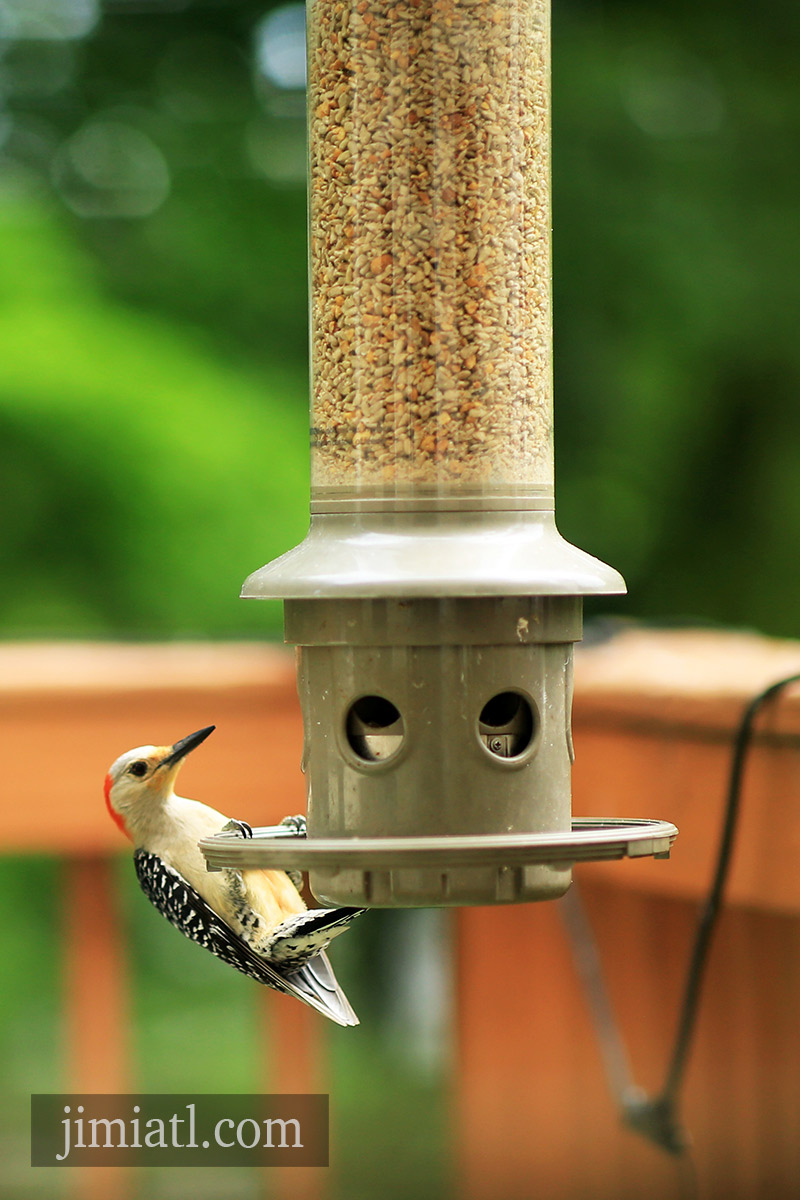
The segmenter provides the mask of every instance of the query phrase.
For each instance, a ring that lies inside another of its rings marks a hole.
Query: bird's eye
[[[146,762],[141,760],[138,760],[132,763],[128,769],[128,773],[135,776],[140,777],[144,776],[147,772],[148,766]]]

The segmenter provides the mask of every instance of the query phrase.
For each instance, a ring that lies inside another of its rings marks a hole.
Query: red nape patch
[[[104,793],[107,809],[112,819],[125,836],[131,837],[125,825],[124,820],[121,815],[114,810],[110,801],[110,793],[113,781],[111,775],[107,774],[104,783]]]

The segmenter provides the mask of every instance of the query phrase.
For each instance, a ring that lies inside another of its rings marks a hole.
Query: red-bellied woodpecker
[[[342,1025],[356,1025],[359,1021],[335,977],[324,950],[332,939],[342,933],[364,909],[346,908],[308,910],[292,878],[281,870],[225,870],[209,873],[197,841],[227,828],[235,828],[245,837],[253,834],[245,822],[231,821],[212,807],[174,794],[174,782],[184,758],[215,729],[211,725],[168,746],[143,745],[123,753],[111,766],[105,780],[105,796],[110,815],[135,844],[134,863],[141,887],[154,906],[184,934],[232,966],[265,985],[296,997]],[[301,827],[303,818],[286,818]]]

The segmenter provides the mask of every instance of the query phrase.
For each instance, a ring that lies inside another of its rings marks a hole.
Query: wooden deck
[[[718,842],[733,734],[747,701],[770,682],[800,670],[800,644],[770,641],[750,635],[630,630],[603,646],[579,652],[576,666],[574,815],[649,816],[672,820],[681,830],[669,863],[646,860],[583,865],[575,871],[598,945],[612,1001],[627,1043],[634,1079],[652,1095],[662,1086],[700,900],[707,892]],[[459,1097],[463,1197],[565,1200],[666,1200],[695,1194],[677,1162],[621,1126],[608,1092],[594,1031],[557,904],[463,911],[459,915]],[[795,685],[761,714],[746,776],[727,908],[712,953],[685,1097],[684,1118],[691,1131],[701,1200],[792,1200],[800,1194],[800,688]]]
[[[0,646],[0,717],[8,791],[0,806],[0,849],[55,854],[64,862],[65,1026],[73,1091],[130,1091],[126,961],[118,942],[109,858],[127,848],[103,810],[101,776],[116,754],[142,740],[170,741],[213,721],[219,727],[197,764],[187,761],[184,780],[191,795],[193,774],[209,799],[237,794],[239,815],[264,824],[304,807],[304,784],[299,768],[302,734],[291,652],[253,644],[133,646],[60,644]],[[646,816],[673,820],[681,829],[672,860],[587,864],[577,872],[637,1081],[650,1090],[661,1084],[698,903],[707,887],[719,830],[732,734],[747,699],[770,681],[800,669],[800,645],[736,633],[632,631],[579,654],[576,668],[574,814],[581,816]],[[454,1092],[460,1200],[627,1200],[685,1196],[675,1161],[621,1128],[607,1091],[597,1046],[557,903],[509,908],[458,910],[456,954],[458,1047]],[[796,688],[764,710],[749,767],[727,910],[714,949],[684,1104],[703,1200],[790,1200],[800,1194],[800,689]],[[295,1047],[274,1061],[268,1086],[275,1091],[319,1090],[324,1026],[302,1007],[270,993],[273,1045]],[[291,1170],[280,1181],[281,1196],[324,1196],[324,1173]],[[126,1174],[94,1171],[81,1187],[82,1196],[123,1197]]]

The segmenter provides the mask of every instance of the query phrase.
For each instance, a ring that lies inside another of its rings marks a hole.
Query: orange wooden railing
[[[270,823],[305,807],[304,781],[299,769],[302,730],[291,654],[275,647],[246,644],[135,646],[60,644],[0,646],[0,726],[4,733],[7,788],[0,809],[0,850],[51,854],[63,860],[63,952],[67,1090],[76,1092],[111,1093],[136,1090],[136,1069],[131,1057],[127,967],[111,867],[112,856],[131,850],[107,816],[102,799],[102,778],[110,762],[123,750],[144,742],[168,743],[208,723],[219,725],[199,764],[188,759],[183,772],[186,791],[227,808],[235,795],[238,811],[256,823]],[[272,992],[263,1001],[273,1055],[262,1071],[264,1091],[303,1092],[323,1090],[319,1072],[321,1032],[312,1012]],[[90,1200],[123,1200],[134,1186],[129,1170],[95,1168],[80,1174],[75,1193]],[[280,1171],[279,1194],[289,1200],[313,1200],[325,1183],[319,1170],[293,1168]]]
[[[684,1102],[684,1117],[694,1140],[693,1165],[685,1166],[622,1127],[610,1098],[585,997],[577,976],[558,905],[462,911],[458,922],[460,1194],[468,1200],[628,1200],[700,1197],[704,1200],[790,1200],[800,1193],[800,691],[797,686],[763,712],[744,781],[741,820],[725,913],[713,948]],[[732,738],[746,701],[773,680],[800,671],[800,645],[745,635],[630,630],[602,647],[580,652],[576,666],[574,808],[575,815],[654,816],[674,821],[681,829],[670,863],[645,860],[586,865],[575,869],[638,1083],[653,1093],[662,1085],[700,899],[708,887],[720,828]]]
[[[259,824],[304,808],[300,755],[302,734],[291,655],[276,647],[251,645],[122,646],[56,644],[0,647],[0,726],[14,751],[3,759],[8,789],[0,808],[0,850],[56,854],[64,863],[64,1019],[70,1091],[131,1091],[137,1075],[130,1054],[126,965],[109,862],[124,847],[104,811],[99,791],[105,766],[123,749],[146,740],[169,742],[211,721],[219,727],[198,761],[185,765],[185,789],[225,808],[235,794],[238,813]],[[671,862],[642,861],[587,865],[576,870],[638,1082],[654,1090],[662,1079],[699,899],[708,883],[722,809],[732,733],[746,699],[774,678],[800,669],[800,645],[743,635],[631,630],[604,646],[580,652],[576,669],[574,810],[577,815],[655,816],[675,821],[681,831]],[[675,1162],[621,1127],[608,1094],[593,1029],[557,904],[459,911],[456,918],[458,1055],[453,1090],[460,1196],[465,1200],[619,1200],[693,1195]],[[695,1140],[694,1158],[702,1200],[788,1200],[800,1192],[800,697],[797,688],[764,711],[746,779],[742,819],[726,912],[714,948],[683,1110]],[[297,1004],[271,993],[265,998],[274,1056],[264,1071],[265,1091],[325,1090],[323,1023]],[[284,1170],[271,1194],[312,1198],[326,1194],[325,1171]],[[78,1186],[81,1196],[123,1197],[128,1175],[94,1170]]]

